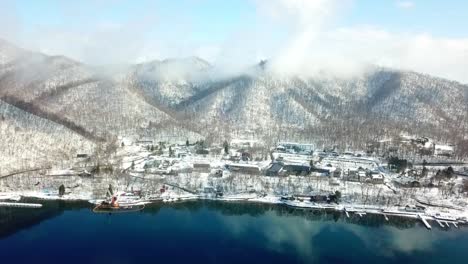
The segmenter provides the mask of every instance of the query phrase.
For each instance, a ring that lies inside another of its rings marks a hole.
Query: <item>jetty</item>
[[[426,227],[427,229],[431,230],[432,228],[425,218],[426,217],[424,217],[420,214],[418,214],[418,216],[422,221]]]
[[[441,228],[445,228],[445,227],[437,218],[436,221],[438,223]]]
[[[390,221],[389,220],[386,214],[384,212],[383,215],[386,221]]]
[[[0,202],[0,207],[5,207],[22,208],[41,208],[42,206],[42,204],[29,203],[25,203],[7,202]]]
[[[348,211],[347,212],[346,208],[344,208],[345,213],[348,219],[350,217]]]
[[[367,214],[365,213],[367,212],[359,211],[355,213],[361,217],[362,217]]]

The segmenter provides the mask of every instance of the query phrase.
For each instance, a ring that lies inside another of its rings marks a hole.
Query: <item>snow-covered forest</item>
[[[405,133],[433,138],[440,142],[458,146],[456,154],[460,157],[468,155],[468,86],[455,82],[417,73],[376,67],[361,75],[344,79],[325,74],[321,77],[303,78],[296,76],[280,76],[268,71],[268,62],[264,62],[236,75],[222,75],[207,62],[195,57],[151,62],[110,69],[97,68],[60,56],[51,56],[24,50],[2,40],[0,44],[0,129],[1,155],[0,174],[63,162],[81,153],[89,154],[116,147],[118,137],[149,138],[154,141],[163,140],[168,141],[205,139],[206,143],[221,142],[235,137],[260,139],[270,147],[280,140],[296,140],[346,148],[363,149],[369,143]]]

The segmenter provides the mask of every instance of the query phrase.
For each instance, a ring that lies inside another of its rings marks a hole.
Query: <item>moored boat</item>
[[[110,201],[104,201],[98,202],[96,207],[93,210],[93,212],[98,213],[109,213],[126,212],[130,212],[139,211],[144,209],[146,203],[141,200],[141,197],[132,193],[121,192],[111,197]]]
[[[98,213],[115,213],[134,212],[139,211],[144,209],[145,208],[145,204],[140,204],[142,203],[137,204],[133,204],[119,205],[115,206],[110,204],[105,204],[104,203],[97,205],[93,210],[93,212]]]

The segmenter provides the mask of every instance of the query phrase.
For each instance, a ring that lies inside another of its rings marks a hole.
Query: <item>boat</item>
[[[101,203],[94,208],[93,207],[93,212],[96,213],[117,213],[134,212],[143,210],[145,208],[145,204],[143,203],[134,204],[118,205],[117,206],[110,204]]]
[[[398,208],[399,211],[403,211],[415,213],[425,213],[425,207],[416,205],[415,206],[405,205],[407,206]]]
[[[110,213],[129,212],[133,212],[143,210],[145,207],[146,202],[142,201],[140,196],[136,195],[132,193],[123,192],[119,192],[111,197],[110,201],[106,200],[98,202],[96,201],[97,205],[93,208],[93,212],[98,213]]]
[[[117,193],[112,196],[112,197],[116,197],[119,204],[127,204],[144,203],[149,201],[148,199],[144,199],[140,196],[130,192],[117,192]],[[110,202],[112,198],[108,198],[106,199],[92,199],[87,201],[92,204],[98,205],[105,201]]]
[[[296,201],[287,200],[283,200],[282,203],[288,206],[298,208],[305,208],[303,209],[309,208],[307,209],[313,208],[318,209],[316,208],[321,208],[323,207],[319,205],[309,201],[302,201],[294,200]]]
[[[114,196],[116,197],[119,204],[133,203],[137,203],[142,202],[142,200],[141,196],[136,194],[132,192],[117,192]]]
[[[225,194],[219,195],[221,194],[217,193],[217,198],[224,201],[246,201],[252,199],[254,199],[258,197],[258,195],[254,193],[255,194],[248,193],[244,194],[240,194],[224,195]]]

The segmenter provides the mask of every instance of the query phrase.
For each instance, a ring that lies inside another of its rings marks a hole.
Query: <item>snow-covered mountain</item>
[[[243,74],[219,79],[208,73],[203,81],[191,81],[183,78],[168,82],[155,79],[148,79],[136,69],[130,77],[131,87],[140,91],[149,103],[163,107],[175,115],[177,119],[186,122],[199,129],[210,127],[209,132],[226,136],[235,132],[245,133],[249,131],[257,135],[279,136],[284,138],[293,137],[306,137],[332,138],[338,141],[345,139],[356,141],[358,136],[363,141],[390,133],[398,134],[403,131],[454,140],[463,137],[466,133],[468,97],[468,86],[455,82],[413,72],[406,72],[376,67],[359,76],[344,79],[326,75],[322,77],[308,78],[279,75],[265,69],[263,63]],[[203,74],[204,69],[197,72],[198,77]]]
[[[85,152],[94,146],[116,141],[117,136],[133,136],[174,139],[207,137],[212,140],[223,140],[230,137],[253,136],[273,141],[279,139],[324,140],[329,143],[363,144],[370,139],[377,139],[402,132],[418,133],[454,142],[467,136],[468,112],[468,86],[455,82],[413,72],[399,71],[377,67],[353,78],[339,78],[328,75],[311,78],[280,75],[269,70],[265,61],[240,74],[218,75],[218,70],[205,61],[195,57],[157,61],[122,67],[117,71],[99,69],[61,56],[50,56],[17,48],[5,41],[0,41],[0,115],[2,146],[1,157],[18,156],[13,150],[29,137],[29,144],[44,144],[33,147],[30,154],[19,155],[27,159],[39,156],[37,149],[47,156],[58,149],[68,152]]]

